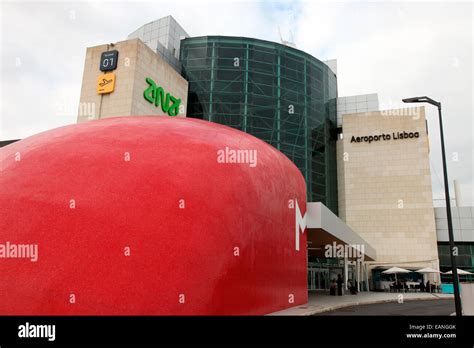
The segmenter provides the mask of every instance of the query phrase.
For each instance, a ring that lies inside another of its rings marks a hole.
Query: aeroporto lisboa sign
[[[356,142],[357,143],[365,142],[370,143],[374,141],[384,141],[394,139],[392,140],[404,139],[419,138],[419,132],[409,132],[403,131],[401,132],[393,132],[392,135],[388,134],[371,135],[365,136],[352,136],[351,139],[350,143]]]
[[[157,107],[161,106],[161,109],[170,116],[177,116],[179,113],[179,107],[181,103],[181,99],[173,96],[169,93],[165,93],[164,89],[161,87],[156,85],[155,81],[148,77],[145,79],[149,86],[147,87],[143,93],[144,98],[149,102],[153,104]]]

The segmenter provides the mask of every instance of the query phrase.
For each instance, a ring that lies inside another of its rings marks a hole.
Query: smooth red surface
[[[38,244],[39,256],[37,263],[26,259],[0,258],[0,315],[84,315],[89,314],[112,315],[265,314],[307,302],[306,267],[306,234],[300,235],[301,251],[295,251],[295,210],[288,207],[288,200],[297,198],[303,214],[306,208],[304,179],[292,162],[271,146],[245,133],[221,125],[193,119],[161,117],[120,117],[57,128],[25,139],[0,149],[0,243]],[[253,169],[247,164],[217,163],[217,151],[225,148],[257,150],[258,165]],[[131,256],[124,256],[124,247],[131,247]],[[70,209],[70,199],[76,200],[76,209]],[[178,208],[180,199],[185,200],[185,209]],[[234,256],[234,247],[240,247],[240,256]],[[185,294],[185,303],[179,303],[179,294]],[[124,161],[125,152],[130,152],[130,162]],[[15,161],[15,153],[21,153],[21,161]],[[74,294],[76,303],[70,304],[70,294]],[[289,303],[289,295],[294,294],[295,303]]]

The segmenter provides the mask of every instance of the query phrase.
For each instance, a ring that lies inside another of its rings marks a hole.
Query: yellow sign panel
[[[114,91],[115,83],[115,73],[104,73],[106,74],[102,74],[98,77],[97,84],[97,93],[99,94],[103,94],[110,93]]]

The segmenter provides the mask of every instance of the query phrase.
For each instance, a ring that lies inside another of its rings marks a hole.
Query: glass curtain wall
[[[456,257],[457,268],[473,273],[474,273],[474,243],[466,242],[455,242],[455,245],[458,249],[458,254]],[[451,270],[450,248],[449,243],[445,242],[438,242],[438,249],[440,268],[441,272],[447,272]],[[474,275],[463,275],[459,276],[460,282],[469,282],[474,281]],[[443,283],[452,283],[452,276],[445,274],[441,274],[441,279]]]
[[[281,151],[294,162],[306,179],[308,201],[320,201],[337,214],[337,186],[336,163],[336,111],[337,83],[335,74],[323,63],[305,52],[281,44],[255,39],[235,37],[209,36],[184,39],[181,44],[182,75],[189,81],[187,116],[224,124],[251,134],[265,141]]]

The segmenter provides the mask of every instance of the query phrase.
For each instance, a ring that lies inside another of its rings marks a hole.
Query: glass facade
[[[474,243],[464,242],[455,242],[455,246],[458,248],[457,253],[456,260],[457,268],[473,273],[474,273]],[[449,243],[445,242],[438,242],[438,248],[440,268],[441,272],[446,272],[451,270],[450,250]],[[443,283],[452,283],[452,276],[450,275],[441,274],[441,278]],[[460,281],[474,281],[474,275],[464,275],[460,277]]]
[[[295,163],[306,179],[308,200],[322,202],[337,215],[336,130],[336,112],[337,82],[335,74],[325,64],[308,54],[296,49],[276,43],[255,39],[235,37],[209,36],[183,39],[181,46],[182,75],[189,81],[187,116],[224,124],[251,134],[265,141],[281,151]]]

